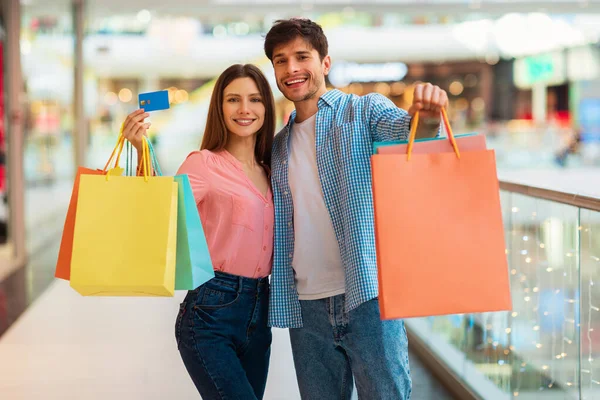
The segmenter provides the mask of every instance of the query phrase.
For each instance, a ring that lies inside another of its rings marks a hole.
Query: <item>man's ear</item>
[[[330,72],[331,66],[331,58],[328,54],[323,60],[323,67],[324,73],[326,76]]]

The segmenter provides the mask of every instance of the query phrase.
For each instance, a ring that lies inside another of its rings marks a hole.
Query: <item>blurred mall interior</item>
[[[152,115],[150,134],[164,173],[172,175],[188,153],[199,147],[214,79],[231,63],[255,63],[268,75],[276,95],[278,127],[286,122],[294,106],[276,89],[272,67],[262,51],[264,36],[276,19],[303,15],[320,23],[327,35],[333,64],[327,85],[352,94],[382,93],[403,109],[411,104],[415,83],[432,82],[450,93],[448,113],[455,133],[481,132],[496,153],[514,309],[508,312],[407,319],[414,379],[413,399],[600,399],[600,289],[594,284],[600,280],[600,1],[594,0],[194,0],[2,0],[0,31],[0,194],[0,399],[135,399],[192,398],[196,395],[173,344],[172,325],[182,294],[173,299],[83,298],[53,276],[58,247],[77,166],[101,168],[112,150],[124,117],[137,108],[137,93],[168,89],[171,109]],[[276,330],[266,399],[299,399],[287,332]]]

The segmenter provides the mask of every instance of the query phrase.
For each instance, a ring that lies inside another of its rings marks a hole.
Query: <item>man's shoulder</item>
[[[396,108],[392,102],[384,96],[378,93],[371,93],[361,96],[354,94],[343,93],[338,97],[336,102],[333,106],[333,120],[339,124],[354,123],[359,123],[364,124],[367,120],[371,118],[373,111],[377,111],[391,107]]]
[[[279,149],[282,146],[284,138],[286,135],[288,128],[287,124],[274,136],[273,143],[273,150],[274,152]]]
[[[388,98],[382,94],[378,93],[368,93],[368,94],[361,96],[361,100],[364,104],[368,105],[381,104],[386,104],[393,105],[393,102]]]
[[[284,125],[275,135],[273,141],[274,144],[279,143],[282,139],[284,135],[287,131],[289,129],[288,125]]]
[[[392,103],[391,100],[379,93],[369,93],[365,95],[360,95],[343,93],[338,99],[335,109],[340,110],[346,110],[349,108],[360,109],[371,106],[376,105],[393,105],[393,101]]]

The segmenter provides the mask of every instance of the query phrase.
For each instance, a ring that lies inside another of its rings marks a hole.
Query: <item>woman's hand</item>
[[[139,154],[142,154],[143,138],[145,135],[147,138],[147,131],[151,124],[151,123],[144,123],[145,118],[149,117],[149,113],[145,113],[143,109],[139,109],[128,115],[123,124],[123,135],[135,148]]]

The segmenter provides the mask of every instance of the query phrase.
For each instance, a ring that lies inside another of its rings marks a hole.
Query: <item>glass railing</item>
[[[472,393],[482,399],[600,399],[600,200],[508,183],[501,183],[501,196],[513,305],[513,311],[464,315],[457,315],[412,319],[405,321],[410,334]]]

